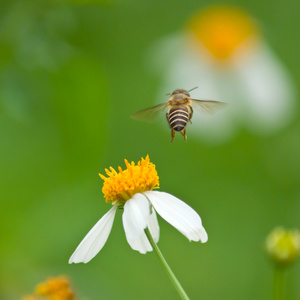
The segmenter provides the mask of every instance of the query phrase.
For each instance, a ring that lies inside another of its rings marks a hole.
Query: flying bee
[[[192,99],[189,93],[191,90],[188,91],[183,89],[177,89],[171,93],[168,101],[164,103],[148,108],[135,112],[131,117],[137,120],[142,120],[148,122],[154,121],[157,116],[162,112],[166,111],[166,117],[170,127],[172,139],[171,142],[172,143],[174,139],[176,131],[181,133],[184,137],[185,141],[187,140],[186,131],[186,127],[188,122],[192,123],[191,121],[193,114],[193,108],[197,108],[199,110],[203,112],[213,112],[217,109],[225,105],[225,103],[217,101],[207,100],[200,100]]]

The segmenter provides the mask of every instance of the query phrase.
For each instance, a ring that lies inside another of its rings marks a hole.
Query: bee
[[[168,101],[149,108],[143,109],[134,113],[131,117],[137,120],[141,120],[143,121],[150,122],[154,121],[157,116],[162,112],[166,111],[166,117],[170,127],[172,139],[171,142],[172,143],[174,139],[176,131],[181,133],[184,137],[185,141],[187,140],[186,131],[186,127],[189,121],[192,124],[191,120],[193,115],[193,107],[198,109],[203,112],[207,112],[211,113],[216,109],[221,107],[226,104],[223,102],[208,100],[200,100],[192,99],[189,93],[191,90],[188,91],[183,89],[177,89],[171,93]]]

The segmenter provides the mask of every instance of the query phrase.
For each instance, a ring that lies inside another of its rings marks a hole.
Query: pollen
[[[217,59],[228,59],[243,42],[250,38],[259,37],[258,29],[254,21],[243,11],[235,8],[227,7],[217,6],[208,8],[202,12],[195,15],[188,24],[188,28],[195,37],[197,41],[204,45],[210,54]]]
[[[126,169],[124,170],[120,167],[118,167],[118,172],[111,167],[105,170],[107,177],[101,174],[99,174],[104,181],[102,191],[107,203],[112,202],[114,204],[119,201],[124,202],[131,198],[134,194],[143,192],[151,190],[155,188],[159,188],[159,178],[154,164],[150,162],[148,154],[145,159],[143,158],[136,164],[133,162],[129,163],[125,158]]]

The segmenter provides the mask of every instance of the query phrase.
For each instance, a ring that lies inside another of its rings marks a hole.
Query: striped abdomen
[[[188,106],[179,105],[177,106],[175,106],[170,109],[167,115],[167,119],[171,128],[176,131],[182,131],[186,127],[188,122],[190,118],[190,113],[187,107]]]

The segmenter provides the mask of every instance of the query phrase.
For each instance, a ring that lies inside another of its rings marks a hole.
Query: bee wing
[[[149,108],[143,109],[132,114],[131,117],[134,119],[141,121],[151,122],[155,121],[158,116],[165,111],[168,105],[167,103],[163,103]]]
[[[218,109],[226,106],[227,104],[223,102],[211,100],[203,100],[191,99],[192,101],[192,107],[195,108],[196,108],[201,112],[213,113],[214,111]]]

